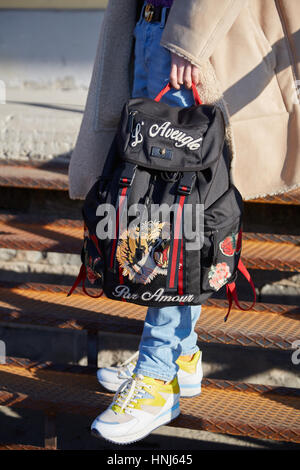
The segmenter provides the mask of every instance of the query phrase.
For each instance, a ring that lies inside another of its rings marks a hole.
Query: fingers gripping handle
[[[154,101],[159,102],[164,95],[172,89],[170,82],[160,91],[160,93],[155,97]],[[193,82],[192,84],[192,88],[193,94],[195,100],[195,104],[197,105],[201,105],[202,103],[196,86]]]

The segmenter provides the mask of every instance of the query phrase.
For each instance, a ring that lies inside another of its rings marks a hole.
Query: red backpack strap
[[[246,308],[242,307],[239,303],[237,293],[236,286],[235,282],[229,283],[226,286],[226,291],[229,304],[227,313],[225,317],[224,316],[224,321],[226,322],[230,313],[233,301],[234,301],[237,306],[240,310],[246,311],[251,310],[254,306],[256,302],[256,293],[254,284],[250,275],[248,271],[243,263],[240,258],[238,265],[238,269],[244,276],[250,284],[252,288],[254,299],[250,307]]]
[[[84,293],[90,297],[94,298],[98,298],[102,296],[103,295],[103,291],[102,289],[99,295],[92,295],[86,290],[85,285],[85,281],[87,276],[86,272],[86,268],[84,264],[82,264],[80,270],[76,279],[67,296],[70,296],[78,286],[80,283],[81,281],[82,283],[82,288]]]
[[[78,286],[80,283],[86,276],[86,269],[84,265],[82,263],[80,270],[76,279],[73,285],[67,295],[68,296],[70,296]]]
[[[172,84],[171,86],[170,81],[160,92],[154,99],[155,101],[159,102],[164,95],[172,89]],[[201,105],[202,103],[196,86],[193,82],[192,84],[192,89],[195,102],[196,105]]]

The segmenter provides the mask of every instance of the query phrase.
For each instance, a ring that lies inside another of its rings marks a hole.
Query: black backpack
[[[236,294],[235,281],[238,269],[246,276],[255,291],[250,275],[240,260],[242,233],[241,229],[243,206],[241,194],[230,181],[228,148],[225,139],[225,125],[221,110],[216,106],[202,105],[196,87],[192,86],[196,105],[189,107],[172,107],[159,100],[171,87],[169,83],[154,100],[145,97],[130,99],[124,106],[116,135],[106,160],[103,173],[88,193],[83,207],[84,235],[81,270],[69,296],[82,280],[84,291],[91,295],[85,288],[85,278],[109,298],[149,306],[160,307],[176,305],[199,305],[226,284],[230,311],[233,299],[239,306]]]

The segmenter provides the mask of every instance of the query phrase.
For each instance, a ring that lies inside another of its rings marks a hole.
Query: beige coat
[[[232,166],[232,178],[245,199],[283,192],[300,186],[300,105],[296,85],[300,77],[300,0],[174,0],[162,38],[161,45],[183,56],[200,67],[201,84],[199,88],[200,95],[205,103],[215,103],[223,109],[227,119],[227,135],[233,151]],[[103,22],[94,69],[81,128],[71,160],[69,173],[70,181],[70,197],[83,198],[101,171],[106,154],[114,135],[123,104],[130,97],[132,70],[133,31],[136,17],[137,0],[110,0]]]

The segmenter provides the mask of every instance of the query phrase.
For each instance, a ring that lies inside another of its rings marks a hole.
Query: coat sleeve
[[[69,167],[69,194],[72,199],[83,199],[102,171],[111,144],[116,132],[121,112],[124,104],[130,96],[129,69],[129,64],[132,52],[133,33],[136,17],[136,1],[130,0],[131,8],[128,7],[129,0],[110,0],[103,19],[94,66],[82,122],[74,150],[73,150]]]
[[[174,0],[162,37],[161,45],[173,52],[184,57],[194,64],[200,66],[208,60],[213,53],[216,47],[229,30],[242,9],[246,4],[248,0]]]

